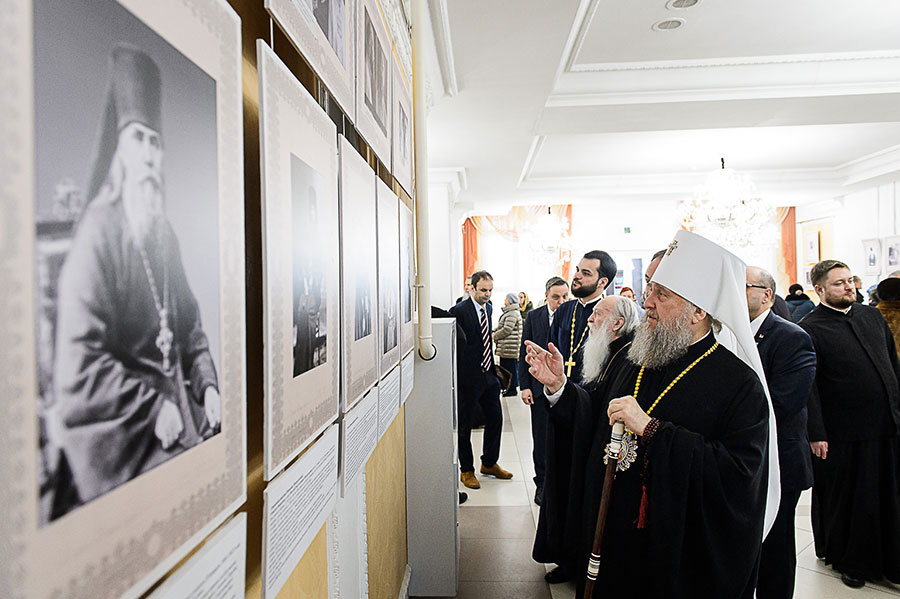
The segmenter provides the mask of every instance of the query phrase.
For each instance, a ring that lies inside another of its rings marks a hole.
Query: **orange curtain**
[[[776,214],[776,223],[780,224],[781,228],[781,248],[779,264],[789,284],[794,282],[797,275],[796,232],[796,216],[794,207],[778,207]]]
[[[480,219],[480,217],[471,217],[466,219],[462,226],[463,263],[464,275],[463,286],[465,283],[465,278],[476,272],[476,268],[478,263],[478,239],[479,231],[473,219]]]
[[[560,257],[562,260],[561,272],[560,276],[567,281],[569,281],[571,272],[572,258],[571,251],[560,249]],[[566,227],[567,234],[571,237],[572,231],[572,204],[567,204],[564,208],[563,217]]]

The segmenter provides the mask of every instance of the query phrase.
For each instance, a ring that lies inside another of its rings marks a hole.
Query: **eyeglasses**
[[[755,288],[765,290],[770,289],[766,286],[762,285],[751,284],[747,283],[745,288]]]

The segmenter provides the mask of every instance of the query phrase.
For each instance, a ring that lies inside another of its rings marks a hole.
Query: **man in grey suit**
[[[525,320],[518,364],[520,388],[523,402],[531,407],[531,422],[533,442],[533,458],[535,473],[534,481],[536,485],[534,500],[540,506],[542,502],[544,477],[546,469],[545,462],[547,424],[549,416],[549,405],[543,391],[543,384],[533,378],[529,372],[529,367],[525,360],[525,341],[531,341],[546,349],[551,325],[556,309],[564,302],[568,300],[568,283],[560,277],[553,277],[547,281],[545,288],[546,304],[530,312]]]

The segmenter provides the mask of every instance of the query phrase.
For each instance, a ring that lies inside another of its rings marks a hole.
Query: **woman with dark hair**
[[[802,285],[795,283],[789,287],[789,293],[785,299],[790,311],[793,322],[798,323],[807,314],[815,308],[815,306],[811,299],[805,294]]]

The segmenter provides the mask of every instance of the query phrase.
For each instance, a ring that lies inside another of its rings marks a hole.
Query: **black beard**
[[[854,302],[854,300],[844,299],[839,299],[837,300],[828,302],[832,307],[840,309],[845,309],[850,307]]]
[[[589,296],[593,294],[597,289],[599,280],[592,285],[583,284],[577,288],[572,287],[572,295],[577,298],[584,298]]]

